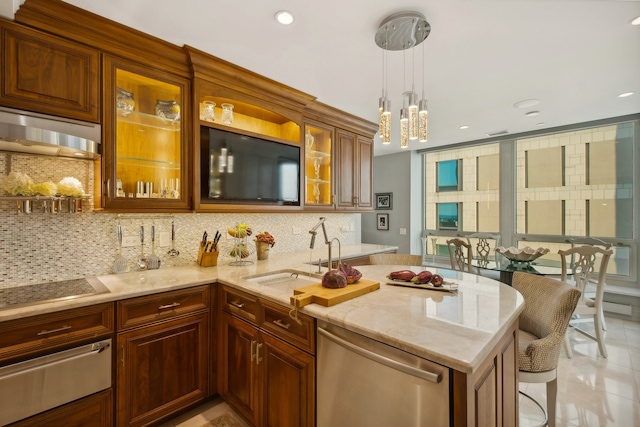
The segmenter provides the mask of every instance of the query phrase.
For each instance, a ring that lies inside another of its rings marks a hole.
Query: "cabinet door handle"
[[[240,309],[243,309],[245,304],[238,301],[231,301],[230,304]]]
[[[254,352],[254,348],[256,344],[256,342],[257,341],[253,340],[251,342],[250,355],[251,353],[251,361],[255,360],[257,357],[257,356]]]
[[[122,349],[122,356],[121,361],[123,368],[125,365],[125,347],[123,344]]]
[[[261,360],[262,362],[262,358],[259,355],[260,348],[264,345],[262,343],[258,343],[256,347],[256,363],[258,366]]]
[[[180,306],[180,304],[179,302],[175,302],[171,304],[162,305],[158,307],[158,310],[163,310],[173,308]]]
[[[280,327],[285,329],[287,330],[289,329],[291,325],[290,323],[284,324],[281,319],[276,319],[278,320],[274,320],[273,323]]]
[[[71,327],[73,326],[66,325],[59,328],[51,330],[42,330],[41,332],[37,333],[38,336],[45,335],[53,333],[59,332],[73,328]]]

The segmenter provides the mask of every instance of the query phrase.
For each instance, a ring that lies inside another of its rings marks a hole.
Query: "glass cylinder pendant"
[[[428,138],[428,113],[427,102],[424,98],[420,101],[419,116],[419,142],[427,142]]]
[[[386,100],[385,99],[384,104],[383,112],[381,116],[380,130],[380,134],[381,138],[383,144],[387,145],[391,143],[391,120],[390,101]]]
[[[409,95],[408,119],[409,133],[409,139],[414,140],[418,139],[418,114],[417,95],[412,91]]]
[[[400,148],[409,148],[409,129],[408,108],[404,108],[401,110],[400,129]]]

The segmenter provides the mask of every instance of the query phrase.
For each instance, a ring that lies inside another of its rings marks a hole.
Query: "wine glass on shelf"
[[[321,161],[322,161],[320,157],[315,157],[314,160],[315,177],[316,179],[320,179],[320,171]]]

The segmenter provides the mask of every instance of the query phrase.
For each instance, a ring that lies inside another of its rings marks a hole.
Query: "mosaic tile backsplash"
[[[360,244],[360,214],[281,213],[277,214],[239,213],[211,214],[186,213],[182,214],[110,214],[93,212],[92,200],[84,201],[81,213],[46,214],[35,203],[31,214],[18,213],[15,200],[0,199],[0,288],[111,274],[113,263],[118,255],[117,224],[122,225],[124,236],[138,236],[141,224],[145,227],[145,255],[151,255],[151,226],[156,225],[156,253],[161,259],[161,268],[196,264],[199,243],[206,229],[211,239],[217,230],[224,234],[220,244],[222,248],[233,243],[225,231],[239,222],[247,223],[255,232],[268,231],[275,237],[276,245],[271,249],[271,253],[309,250],[311,260],[326,256],[325,244],[316,244],[313,254],[309,248],[310,240],[309,229],[317,223],[319,216],[327,216],[326,226],[329,237],[338,237],[342,245]],[[82,182],[87,193],[93,188],[93,166],[91,162],[49,157],[11,155],[11,161],[7,161],[6,154],[0,152],[0,179],[8,173],[8,163],[14,171],[26,173],[36,182],[49,181],[57,182],[67,176],[74,176]],[[168,255],[169,245],[160,246],[160,235],[169,236],[172,220],[176,230],[176,249],[181,253],[176,258]],[[140,245],[123,248],[123,256],[129,260],[129,266],[132,270],[141,250]],[[231,258],[221,253],[219,262],[231,262]],[[255,261],[255,254],[248,258]]]

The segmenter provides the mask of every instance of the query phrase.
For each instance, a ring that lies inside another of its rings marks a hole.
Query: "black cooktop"
[[[5,288],[0,288],[0,309],[5,308],[13,308],[17,306],[48,302],[61,299],[68,299],[92,295],[110,291],[96,279],[91,280],[84,278],[70,280],[29,285]]]

